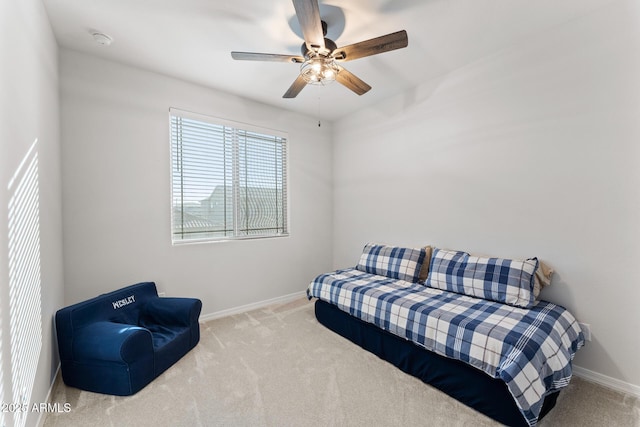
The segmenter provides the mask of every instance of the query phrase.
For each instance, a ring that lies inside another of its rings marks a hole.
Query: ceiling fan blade
[[[372,86],[370,86],[359,78],[344,68],[345,67],[338,66],[339,70],[336,76],[336,81],[343,85],[357,94],[362,95],[370,90]]]
[[[307,83],[302,76],[303,75],[299,75],[287,91],[283,96],[283,98],[295,98],[306,85]]]
[[[304,36],[305,42],[309,50],[319,50],[325,48],[324,38],[324,34],[321,21],[318,2],[317,0],[293,0],[293,2],[297,17]]]
[[[300,56],[288,55],[274,54],[260,53],[246,52],[242,52],[232,51],[231,54],[232,58],[236,60],[247,60],[260,61],[281,62],[300,63],[304,62],[304,58]]]
[[[403,48],[408,46],[408,38],[405,29],[397,32],[349,45],[335,50],[331,55],[337,60],[347,61]]]

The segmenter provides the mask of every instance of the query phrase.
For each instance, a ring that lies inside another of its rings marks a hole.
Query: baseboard
[[[573,374],[588,381],[590,381],[611,389],[620,392],[632,395],[640,399],[640,386],[635,385],[618,379],[614,378],[574,365],[573,368]]]
[[[57,381],[59,376],[61,375],[61,370],[60,372],[61,366],[59,362],[56,371],[50,386],[46,397],[44,401],[46,404],[51,403],[52,393]],[[43,427],[48,413],[47,411],[41,411],[39,415],[36,425],[38,427]]]
[[[286,303],[293,300],[301,298],[306,296],[306,291],[302,291],[262,301],[249,304],[204,315],[201,315],[199,321],[204,322],[228,316],[262,308],[270,305],[277,304]]]

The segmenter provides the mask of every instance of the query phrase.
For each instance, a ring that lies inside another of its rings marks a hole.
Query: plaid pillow
[[[397,247],[368,243],[364,248],[356,269],[368,273],[411,282],[418,282],[421,268],[424,261],[426,252],[424,248],[417,249],[411,248]]]
[[[535,298],[533,293],[535,272],[538,267],[538,258],[533,258],[522,261],[498,258],[492,258],[473,256],[463,252],[434,249],[426,285],[430,287],[494,301],[525,308],[529,308],[533,306]]]

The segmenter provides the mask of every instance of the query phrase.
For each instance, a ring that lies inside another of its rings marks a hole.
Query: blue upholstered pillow
[[[356,269],[369,273],[410,282],[418,282],[420,271],[426,255],[425,248],[409,248],[381,245],[368,243],[364,248]]]
[[[516,260],[473,256],[464,252],[434,249],[426,285],[430,287],[445,290],[525,308],[529,308],[534,304],[535,298],[533,293],[535,273],[538,266],[538,259]]]

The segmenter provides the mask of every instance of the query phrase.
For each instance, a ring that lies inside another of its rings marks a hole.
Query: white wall
[[[61,88],[63,168],[64,244],[66,303],[72,303],[139,281],[152,280],[169,296],[191,296],[201,298],[205,315],[303,291],[313,277],[331,267],[332,194],[331,126],[318,127],[314,119],[160,75],[67,50],[61,50]],[[170,238],[170,176],[168,111],[172,107],[288,132],[289,137],[290,225],[291,237],[172,246]]]
[[[22,383],[30,397],[29,403],[45,402],[58,365],[58,359],[53,323],[54,313],[63,303],[62,223],[61,216],[59,113],[57,45],[41,2],[37,0],[0,1],[0,223],[0,351],[2,362],[0,366],[0,390],[3,403],[20,402],[21,391],[13,393],[14,384]],[[30,234],[25,231],[13,234],[18,242],[27,239],[34,244],[32,253],[15,252],[10,270],[8,248],[10,244],[9,230],[16,230],[15,221],[20,222],[23,216],[9,213],[9,203],[16,194],[23,194],[16,184],[23,181],[30,164],[22,163],[26,157],[30,161],[37,158],[37,165],[32,168],[40,178],[27,187],[35,202],[27,204],[34,209],[28,216],[36,218],[36,224],[29,228]],[[15,290],[24,286],[34,290],[28,301],[30,305],[28,311],[35,317],[17,318],[17,301],[9,299],[9,285]],[[0,414],[7,425],[35,425],[40,414],[28,412],[26,418],[14,419],[13,414],[5,413]],[[16,348],[41,349],[32,357],[12,359],[16,354],[23,354]],[[35,369],[20,367],[27,359],[33,360]],[[16,338],[23,332],[22,348]],[[24,270],[35,274],[26,275]]]
[[[506,257],[539,257],[557,270],[551,286],[542,297],[568,307],[580,321],[591,323],[593,340],[576,355],[575,365],[637,387],[640,383],[640,366],[637,362],[640,348],[639,272],[640,237],[640,5],[634,0],[621,0],[608,8],[516,43],[508,48],[334,124],[334,268],[355,265],[363,245],[370,240],[401,245],[431,245]]]

